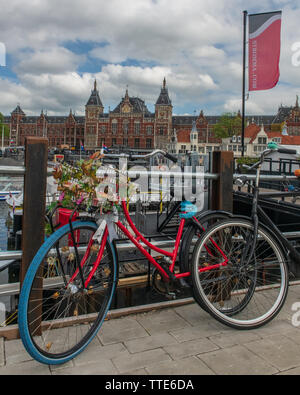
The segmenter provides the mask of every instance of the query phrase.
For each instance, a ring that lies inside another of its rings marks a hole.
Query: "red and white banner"
[[[280,54],[281,38],[280,40],[281,30],[281,11],[274,12],[259,14],[255,14],[249,15],[249,91],[264,90],[273,88],[278,82],[280,73],[279,68]]]

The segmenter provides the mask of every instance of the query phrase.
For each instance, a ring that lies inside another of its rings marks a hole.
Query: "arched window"
[[[123,132],[124,134],[128,134],[129,130],[129,122],[128,120],[124,120],[123,123]]]
[[[115,118],[113,121],[112,119],[112,134],[115,134],[113,135],[117,134],[118,122]]]
[[[136,135],[140,135],[140,123],[139,121],[135,121],[134,126],[134,134]]]

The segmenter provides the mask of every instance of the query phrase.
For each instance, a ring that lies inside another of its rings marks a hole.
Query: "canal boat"
[[[21,191],[20,190],[16,190],[15,187],[14,188],[11,183],[8,184],[2,188],[0,184],[0,201],[6,201],[8,197],[19,195]],[[15,189],[12,189],[13,188]]]

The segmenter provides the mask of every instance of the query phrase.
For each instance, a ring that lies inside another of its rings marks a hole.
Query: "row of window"
[[[218,146],[207,146],[205,147],[201,146],[197,147],[195,144],[194,146],[192,145],[190,149],[191,151],[196,152],[203,153],[207,152],[219,151],[220,149],[220,147]],[[185,145],[181,145],[181,147],[179,151],[179,153],[187,153],[188,151],[187,146]]]
[[[134,135],[141,135],[141,124],[139,123],[135,123],[134,125],[134,129],[133,131]],[[129,134],[130,130],[129,129],[129,124],[128,122],[124,122],[122,126],[122,131],[124,135]],[[113,122],[111,126],[111,131],[114,136],[118,133],[118,123],[114,122]],[[153,135],[153,126],[146,126],[146,135],[151,136]],[[100,134],[105,134],[108,130],[109,132],[109,127],[103,124],[100,128]],[[158,130],[158,135],[162,135],[166,134],[166,128],[164,127],[159,127]],[[92,132],[93,128],[94,127],[90,127],[90,132]]]
[[[242,146],[240,145],[228,145],[228,151],[238,152],[242,152]]]
[[[153,143],[152,139],[146,139],[146,148],[150,149],[153,148]],[[141,144],[141,142],[139,138],[135,138],[134,141],[134,148],[140,148]],[[112,138],[111,142],[111,146],[113,147],[117,145],[118,145],[117,139],[116,138]],[[129,146],[127,138],[123,138],[122,143],[123,146],[127,147]],[[105,145],[106,145],[106,143],[105,138],[101,138],[100,141],[100,146]]]
[[[141,126],[140,122],[135,122],[134,125],[134,133],[135,135],[139,135],[141,132]],[[124,121],[122,125],[122,130],[124,134],[128,134],[129,132],[129,121]],[[116,121],[112,121],[111,130],[112,128],[112,134],[117,134],[118,128],[118,122]],[[146,134],[148,135],[152,135],[153,133],[153,127],[151,126],[147,126],[146,129]],[[101,126],[101,131],[102,133],[106,133],[106,126],[104,125]]]

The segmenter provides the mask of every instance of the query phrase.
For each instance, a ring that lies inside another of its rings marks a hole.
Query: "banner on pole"
[[[249,15],[249,91],[266,90],[275,87],[279,80],[280,71],[279,70],[281,39],[281,11],[266,13]]]

